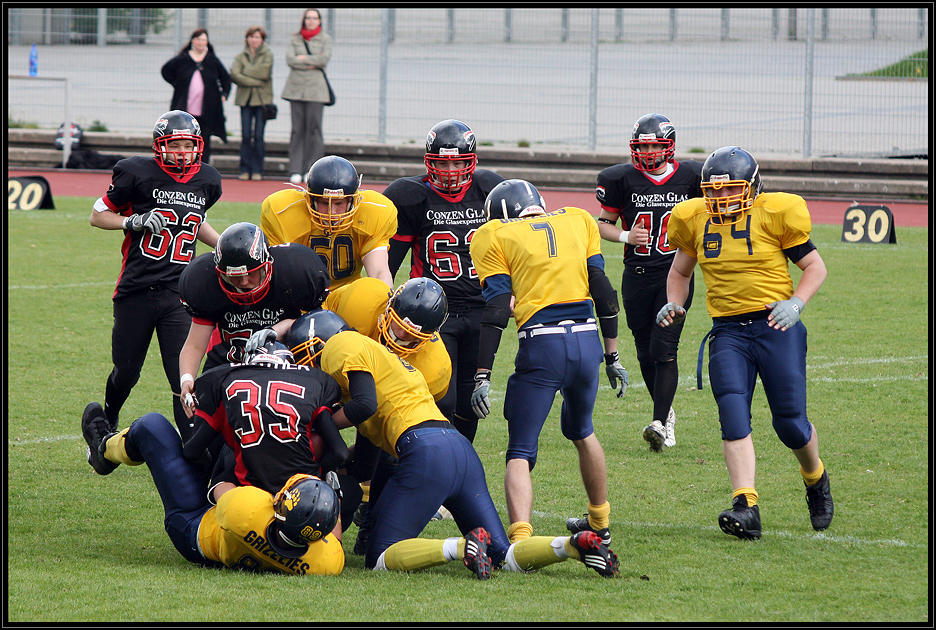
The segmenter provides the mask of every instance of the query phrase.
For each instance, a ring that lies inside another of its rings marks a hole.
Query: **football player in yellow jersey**
[[[309,246],[322,258],[329,270],[332,290],[362,277],[362,270],[367,276],[380,279],[392,288],[393,280],[388,264],[389,239],[397,232],[397,213],[393,202],[374,190],[360,190],[360,177],[351,162],[338,156],[325,156],[314,163],[306,175],[306,191],[287,189],[269,195],[262,203],[261,226],[271,245],[292,242]]]
[[[365,557],[365,566],[371,569],[414,570],[460,559],[480,580],[489,578],[493,567],[503,564],[510,570],[529,570],[570,558],[578,559],[602,575],[611,577],[619,572],[617,558],[596,533],[587,530],[567,537],[536,537],[511,546],[487,488],[483,467],[470,442],[446,420],[434,402],[422,375],[405,360],[379,343],[351,329],[338,315],[325,309],[307,313],[295,321],[286,338],[298,364],[313,364],[332,375],[342,387],[345,405],[333,415],[338,427],[355,427],[382,450],[400,459],[396,470],[373,507],[374,522]],[[464,537],[444,540],[416,539],[440,504],[447,506]]]
[[[340,500],[332,486],[311,475],[299,474],[292,476],[275,496],[254,486],[236,486],[227,480],[216,484],[211,489],[212,501],[207,497],[205,480],[197,465],[185,458],[181,436],[165,417],[157,413],[147,413],[118,434],[112,431],[100,405],[91,403],[82,416],[82,431],[88,446],[88,461],[99,475],[108,475],[121,463],[132,466],[147,463],[165,510],[165,530],[179,553],[189,561],[209,567],[225,566],[236,569],[303,575],[337,575],[343,570],[345,558],[341,543]]]
[[[725,462],[732,487],[732,508],[718,515],[722,531],[743,539],[758,539],[762,533],[755,479],[755,452],[752,439],[751,402],[757,378],[761,380],[771,410],[774,429],[781,441],[795,453],[806,488],[806,496],[812,527],[819,532],[830,526],[834,509],[828,474],[819,456],[817,434],[806,413],[806,328],[799,318],[804,307],[820,288],[828,271],[810,237],[811,221],[805,201],[800,196],[784,193],[764,193],[756,160],[746,150],[731,145],[714,151],[704,162],[702,172],[703,198],[690,199],[675,205],[669,224],[669,239],[678,249],[667,280],[667,302],[658,313],[657,322],[664,327],[683,320],[690,275],[699,263],[706,285],[706,304],[711,317],[709,377],[719,412]],[[794,290],[788,267],[790,260],[803,271],[799,282]]]
[[[532,470],[537,460],[538,437],[550,411],[556,392],[562,393],[561,430],[576,447],[589,507],[584,519],[569,519],[565,525],[571,532],[593,531],[608,545],[610,538],[606,466],[603,449],[595,434],[591,418],[598,387],[598,367],[603,356],[592,307],[599,317],[607,370],[622,382],[617,396],[622,397],[628,382],[627,373],[617,359],[617,295],[605,274],[597,221],[583,209],[569,207],[547,213],[541,194],[525,180],[507,180],[494,187],[484,203],[488,222],[475,233],[469,250],[479,276],[486,305],[482,315],[479,360],[471,403],[480,419],[488,416],[491,371],[500,337],[509,320],[511,294],[516,298],[513,313],[517,323],[519,342],[514,374],[509,377],[503,406],[509,434],[506,456],[505,488],[512,543],[532,535]]]

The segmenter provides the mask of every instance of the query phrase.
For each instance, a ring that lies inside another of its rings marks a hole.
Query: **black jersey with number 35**
[[[205,218],[206,212],[222,195],[220,174],[211,165],[202,165],[197,173],[179,180],[164,172],[153,157],[135,156],[118,161],[113,170],[112,183],[102,200],[108,209],[123,216],[129,216],[157,210],[168,219],[166,228],[157,234],[144,230],[138,232],[127,229],[121,249],[123,262],[114,297],[126,295],[134,291],[152,286],[176,287],[182,270],[194,257],[197,231]]]
[[[235,473],[240,485],[254,485],[275,495],[293,474],[300,472],[317,475],[322,456],[323,443],[312,439],[317,416],[340,401],[341,389],[336,380],[317,368],[294,365],[274,367],[228,364],[216,367],[202,374],[195,383],[195,395],[198,402],[198,415],[222,435],[235,452]]]
[[[499,174],[478,168],[473,174],[471,185],[460,201],[451,202],[439,195],[427,182],[428,175],[401,178],[390,184],[384,191],[384,195],[393,201],[398,211],[398,230],[394,239],[411,243],[413,248],[413,264],[410,277],[428,277],[437,281],[443,288],[450,306],[455,304],[484,305],[479,281],[469,253],[469,244],[474,232],[486,222],[483,210],[484,202],[491,189],[504,179]]]
[[[658,182],[638,170],[631,164],[620,164],[606,168],[599,173],[597,180],[596,197],[603,210],[617,214],[621,217],[622,229],[631,230],[640,222],[650,230],[650,238],[648,244],[641,246],[626,245],[624,255],[624,265],[648,268],[669,267],[676,249],[668,242],[667,227],[672,209],[675,204],[690,198],[701,197],[701,162],[689,160],[673,163],[674,171],[667,177]]]

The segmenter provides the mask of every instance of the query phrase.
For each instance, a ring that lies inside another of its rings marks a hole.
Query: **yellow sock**
[[[126,435],[129,430],[129,427],[112,436],[106,442],[104,457],[111,462],[134,466],[140,465],[144,462],[138,462],[133,460],[128,456],[125,445]]]
[[[522,571],[528,571],[540,568],[578,555],[577,551],[569,552],[568,537],[536,536],[531,536],[516,543],[511,546],[513,561]],[[566,551],[560,555],[557,551],[557,544]]]
[[[363,492],[363,496],[360,502],[367,503],[369,500],[369,496],[370,484],[361,483],[360,486]]]
[[[754,488],[746,487],[744,488],[739,488],[733,492],[732,497],[732,501],[737,497],[743,494],[746,496],[748,506],[752,507],[757,504],[758,498],[758,493]]]
[[[820,480],[824,472],[824,466],[821,460],[819,460],[819,465],[817,469],[810,473],[805,472],[801,466],[800,468],[800,472],[807,486],[813,486]]]
[[[515,543],[529,538],[532,534],[533,529],[531,524],[526,522],[518,521],[510,525],[507,531],[510,542]]]
[[[589,503],[588,506],[588,520],[591,527],[596,530],[600,530],[609,527],[610,504],[607,501],[601,505],[596,506]]]
[[[449,561],[445,558],[444,549],[444,540],[414,538],[397,542],[387,548],[384,554],[384,561],[387,568],[391,570],[408,571],[416,570],[444,564]],[[464,554],[464,538],[459,543],[459,554],[462,558]]]

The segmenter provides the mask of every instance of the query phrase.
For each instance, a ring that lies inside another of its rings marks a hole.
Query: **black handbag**
[[[325,106],[330,106],[334,105],[336,101],[336,97],[333,89],[323,68],[318,68],[322,73],[326,83],[329,93],[329,101],[324,103]],[[304,39],[303,42],[308,54],[312,56],[307,43]]]
[[[278,109],[276,104],[264,104],[263,107],[264,120],[271,120],[276,119],[278,113]]]

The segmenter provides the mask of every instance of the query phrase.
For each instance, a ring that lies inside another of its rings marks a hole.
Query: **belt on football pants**
[[[526,329],[519,331],[518,338],[523,339],[540,335],[549,334],[574,333],[587,331],[598,330],[598,327],[594,319],[588,319],[584,323],[571,320],[567,320],[561,321],[554,325],[549,326],[541,325],[532,326]]]

